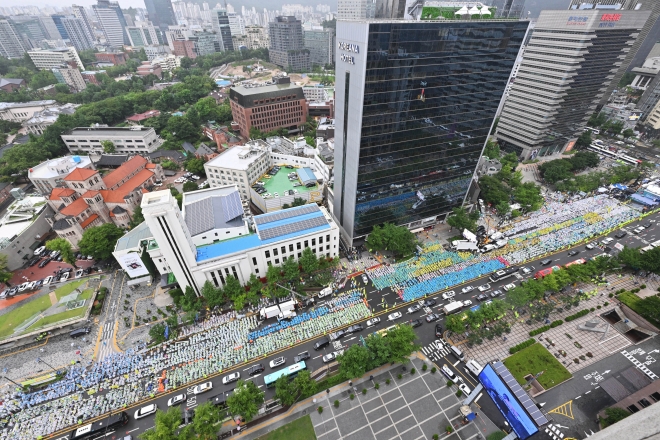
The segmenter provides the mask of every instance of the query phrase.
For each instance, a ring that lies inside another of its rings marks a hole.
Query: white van
[[[469,371],[470,371],[476,378],[481,371],[482,371],[483,367],[478,364],[474,359],[471,359],[467,361],[466,365]]]
[[[452,345],[450,348],[451,352],[461,361],[464,361],[464,355],[461,350],[457,347]]]
[[[324,297],[332,294],[333,290],[331,286],[328,286],[320,291],[318,295],[318,298],[322,298]]]

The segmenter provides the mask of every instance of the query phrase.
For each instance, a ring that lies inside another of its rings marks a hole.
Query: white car
[[[468,293],[474,290],[474,287],[472,286],[466,286],[460,291],[464,294]]]
[[[503,289],[504,291],[508,291],[513,289],[517,286],[513,283],[511,283],[504,286],[503,285]]]
[[[169,407],[177,405],[185,401],[186,399],[186,394],[178,394],[178,395],[171,397],[173,398],[168,399],[167,405]]]
[[[193,394],[197,395],[203,393],[212,389],[213,388],[212,383],[213,382],[205,382],[194,387],[193,390]]]
[[[45,246],[41,246],[34,251],[34,255],[37,256],[41,254],[46,248]]]
[[[52,275],[48,275],[43,281],[43,285],[47,285],[50,284],[54,277]]]
[[[604,239],[603,238],[602,244],[607,245],[614,241],[614,238],[608,237]]]
[[[222,382],[225,385],[239,380],[240,378],[240,372],[235,372],[223,377]]]
[[[134,418],[137,420],[152,414],[156,412],[158,408],[156,404],[152,404],[145,406],[136,411],[135,414]]]
[[[521,267],[520,269],[523,273],[525,275],[532,273],[534,269],[532,266],[532,268],[528,267]]]
[[[83,273],[84,273],[83,269],[78,269],[80,270],[77,270],[75,274],[75,278],[79,278],[82,277]]]
[[[37,282],[38,281],[33,281],[28,284],[27,290],[33,290]]]
[[[585,246],[586,249],[591,250],[595,248],[595,244],[594,243],[590,243]]]
[[[328,363],[336,359],[341,353],[339,352],[333,352],[323,356],[322,360],[324,363]]]
[[[449,291],[442,294],[442,298],[445,300],[451,299],[451,298],[455,297],[455,291],[451,290],[453,291]]]
[[[174,183],[182,183],[186,181],[186,179],[184,178],[176,178],[178,179],[174,180]]]
[[[448,364],[444,364],[442,367],[442,372],[451,380],[455,382],[457,381],[457,378],[455,374],[447,365]]]
[[[463,393],[466,397],[467,396],[469,395],[471,391],[469,387],[464,383],[460,383],[458,387]]]
[[[18,292],[22,292],[26,290],[28,288],[29,282],[26,282],[22,284],[18,287]]]
[[[269,366],[270,364],[270,368],[275,368],[279,366],[284,365],[286,362],[286,358],[285,358],[281,356],[270,361]]]
[[[491,287],[489,284],[485,284],[483,285],[478,287],[478,289],[481,293],[482,292],[486,291],[492,288]]]
[[[393,321],[402,317],[402,316],[401,312],[395,312],[389,315],[388,316],[388,321]]]
[[[465,307],[470,306],[473,304],[471,300],[467,300],[463,301],[463,303],[464,308]]]
[[[67,281],[69,277],[69,273],[67,272],[68,273],[64,273],[61,278],[60,281],[63,282]]]
[[[153,185],[155,186],[153,187],[160,187],[164,185],[161,183],[157,183]]]
[[[362,280],[365,285],[368,284],[368,278],[366,274],[362,274]]]
[[[375,317],[366,321],[366,326],[369,327],[373,326],[381,322],[379,317]]]
[[[200,178],[200,177],[196,175],[192,175],[191,178],[194,180],[199,180]]]

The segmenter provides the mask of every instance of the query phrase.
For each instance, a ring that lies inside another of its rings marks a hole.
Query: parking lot
[[[447,387],[447,379],[439,370],[434,374],[420,370],[424,362],[420,359],[413,359],[412,363],[407,365],[407,371],[402,373],[402,379],[398,379],[398,374],[402,369],[398,366],[354,387],[355,396],[352,401],[348,390],[321,403],[324,410],[320,415],[316,410],[310,414],[318,440],[334,440],[345,439],[365,440],[372,439],[383,440],[432,439],[435,433],[445,438],[446,427],[451,426],[454,433],[446,438],[457,439],[475,438],[480,433],[483,439],[489,434],[496,431],[497,427],[489,420],[482,416],[477,408],[477,417],[474,422],[463,425],[459,409],[464,398],[456,396],[457,386]],[[416,374],[409,374],[412,367],[417,369]],[[339,407],[334,407],[334,400],[339,400]],[[362,394],[362,388],[367,388],[367,394]],[[375,389],[375,383],[379,383],[379,390]],[[386,384],[386,379],[390,379],[390,385]]]

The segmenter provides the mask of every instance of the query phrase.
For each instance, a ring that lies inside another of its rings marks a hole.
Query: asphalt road
[[[181,389],[160,395],[156,398],[141,405],[156,403],[159,409],[167,410],[167,399],[184,391],[189,397],[181,409],[192,409],[220,393],[230,392],[236,384],[222,385],[222,377],[234,371],[240,371],[241,379],[252,380],[260,388],[264,390],[266,400],[274,398],[274,388],[265,388],[263,376],[284,367],[269,368],[268,363],[276,357],[283,356],[287,359],[286,365],[293,364],[293,356],[308,350],[312,357],[307,361],[308,369],[313,371],[323,367],[322,356],[338,349],[346,349],[352,345],[360,342],[360,337],[393,324],[387,321],[387,314],[392,313],[393,306],[404,315],[394,323],[400,323],[416,318],[423,318],[427,313],[423,310],[412,315],[407,314],[406,310],[412,303],[403,303],[395,293],[388,290],[377,291],[370,282],[366,289],[368,302],[381,319],[380,323],[361,332],[348,336],[340,341],[341,346],[330,346],[320,351],[315,351],[312,347],[318,338],[300,343],[296,346],[272,354],[266,358],[227,370],[220,375],[193,383],[185,391]],[[640,221],[633,222],[624,229],[629,232],[626,237],[614,241],[608,245],[613,248],[617,242],[630,247],[643,247],[656,240],[660,233],[660,227],[656,221],[660,218],[660,214],[655,214]],[[471,299],[477,305],[478,287],[489,282],[491,289],[487,293],[497,290],[506,284],[513,282],[514,277],[498,282],[490,282],[485,277],[448,289],[457,291],[456,299],[461,300]],[[128,434],[135,436],[154,426],[154,415],[138,420],[134,420],[134,414],[138,407],[127,409],[131,421],[116,432],[108,435],[117,436]],[[565,264],[576,259],[592,257],[603,252],[599,247],[588,251],[583,244],[572,249],[579,251],[579,255],[567,256],[569,249],[547,257],[553,261],[548,266]],[[436,362],[440,367],[444,363],[453,364],[453,370],[462,377],[472,389],[475,385],[476,380],[465,373],[463,364],[451,354],[443,355],[439,353]],[[427,347],[435,341],[434,329],[436,323],[443,323],[444,317],[434,323],[426,323],[415,329],[418,336],[417,342],[423,347]],[[499,426],[503,425],[504,420],[487,393],[483,393],[478,402],[485,414]],[[213,389],[197,396],[192,394],[193,386],[204,381],[212,381]],[[260,374],[250,377],[246,371],[252,364],[262,363],[267,369]],[[442,291],[431,297],[438,301],[431,312],[437,312],[450,301],[442,299]],[[652,222],[651,227],[637,236],[632,233],[633,229],[647,222]],[[534,272],[541,268],[540,259],[519,266],[526,266],[535,268],[525,279],[532,277]],[[389,310],[385,314],[381,308],[381,295],[389,305]],[[466,286],[474,286],[474,291],[461,295],[461,289]],[[609,235],[613,238],[618,231],[614,231]],[[359,277],[359,285],[363,285]]]

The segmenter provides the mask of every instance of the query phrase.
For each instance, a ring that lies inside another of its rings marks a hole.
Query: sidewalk
[[[379,438],[397,439],[425,437],[429,439],[436,433],[444,437],[444,430],[451,424],[456,439],[474,438],[479,434],[483,438],[499,429],[474,404],[471,409],[478,415],[475,423],[462,424],[458,409],[465,397],[456,397],[457,386],[446,387],[446,378],[438,371],[433,375],[429,370],[434,364],[419,352],[412,355],[411,363],[405,364],[406,372],[400,364],[383,366],[354,381],[352,387],[343,383],[294,405],[286,412],[242,432],[240,438],[255,439],[308,414],[314,426],[318,440],[358,439],[363,440]],[[421,368],[424,362],[430,367],[425,373]],[[412,367],[417,369],[416,374],[409,374]],[[340,402],[338,407],[333,406],[336,399]],[[318,413],[318,407],[323,407],[323,413]],[[385,384],[386,379],[390,379],[390,385]],[[402,373],[402,379],[398,379],[398,373]],[[367,393],[362,395],[362,389],[366,389]],[[351,392],[356,396],[350,400]],[[377,382],[379,389],[374,389]]]

